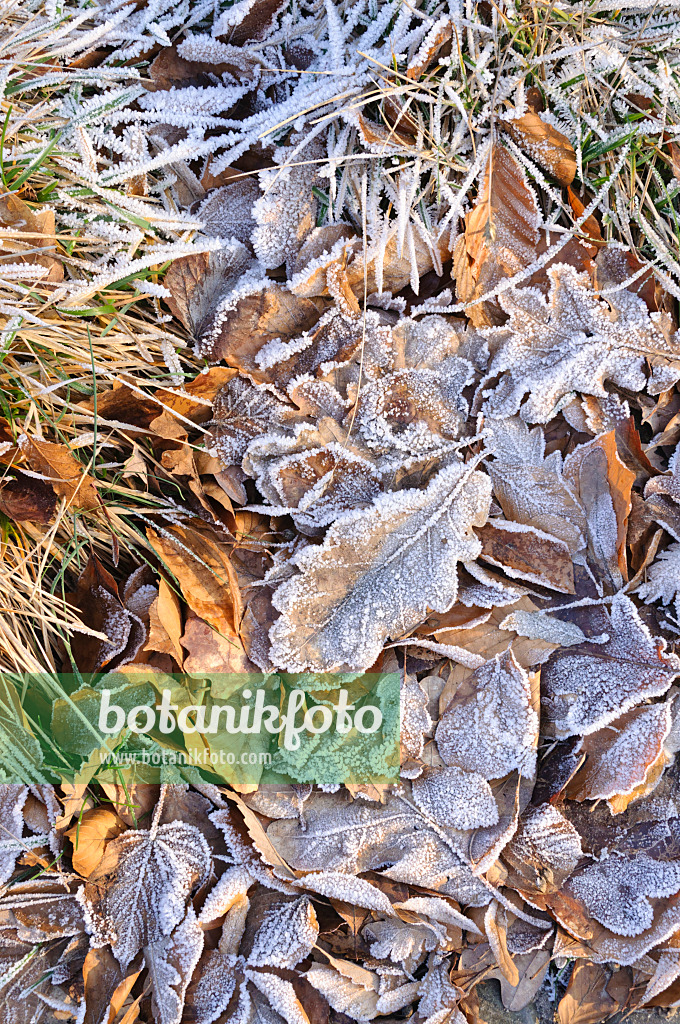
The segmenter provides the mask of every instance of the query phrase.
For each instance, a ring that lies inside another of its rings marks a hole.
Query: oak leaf
[[[652,636],[641,620],[633,602],[621,592],[613,597],[607,628],[610,638],[605,644],[590,643],[555,651],[542,670],[543,711],[557,736],[588,735],[607,725],[625,712],[649,698],[664,694],[680,671],[680,660],[673,654],[665,652],[666,643],[663,639]]]
[[[493,416],[511,416],[518,412],[528,422],[548,422],[559,410],[559,402],[572,392],[606,397],[605,382],[637,392],[646,388],[651,395],[666,390],[680,377],[680,348],[665,314],[650,316],[643,301],[625,290],[608,294],[606,303],[592,290],[588,276],[565,264],[557,264],[548,270],[552,288],[546,299],[537,288],[508,289],[498,299],[509,318],[506,325],[483,330],[493,354],[488,372],[480,385],[487,413]],[[645,358],[654,369],[648,379],[644,371]]]
[[[386,639],[408,633],[426,617],[429,608],[444,612],[455,602],[457,591],[456,563],[475,560],[481,547],[471,528],[485,523],[491,498],[488,478],[471,467],[454,462],[439,472],[424,491],[408,490],[377,497],[369,508],[344,514],[330,526],[323,545],[303,548],[292,560],[300,574],[281,584],[272,599],[281,616],[270,630],[272,663],[289,671],[333,669],[345,664],[351,668],[367,668],[375,661]]]

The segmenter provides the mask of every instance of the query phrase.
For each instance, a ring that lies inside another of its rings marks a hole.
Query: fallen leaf
[[[485,173],[484,182],[476,206],[465,218],[465,230],[456,243],[454,254],[454,271],[459,301],[467,304],[466,311],[475,327],[502,324],[507,317],[496,299],[477,301],[504,279],[512,276],[531,264],[535,258],[539,237],[540,217],[533,192],[529,188],[523,168],[501,144],[495,144],[491,150]]]
[[[577,167],[574,149],[566,136],[544,120],[536,112],[529,112],[518,118],[498,122],[501,128],[507,132],[518,146],[541,167],[554,177],[562,185],[570,185],[575,176]]]
[[[95,870],[102,858],[108,841],[118,835],[125,828],[124,824],[114,812],[104,807],[99,807],[86,812],[74,827],[64,833],[73,843],[72,863],[74,870],[82,876],[89,877]]]
[[[413,490],[376,498],[372,507],[344,514],[330,527],[323,545],[304,548],[293,560],[300,573],[277,588],[272,602],[282,614],[270,631],[272,646],[270,656],[274,664],[297,672],[309,667],[321,672],[345,664],[353,668],[367,668],[374,662],[386,639],[408,633],[426,617],[428,605],[443,613],[455,602],[457,587],[455,566],[458,561],[472,561],[481,549],[470,527],[484,525],[488,511],[488,479],[474,469],[454,464],[441,471],[424,492]],[[331,571],[336,581],[330,595],[319,583]],[[398,565],[399,583],[391,592],[384,587]],[[425,566],[437,583],[427,587],[428,599],[424,599]],[[454,516],[461,517],[454,528]],[[356,632],[360,623],[363,635]]]
[[[20,451],[34,472],[39,472],[58,496],[66,499],[67,504],[90,512],[101,507],[94,480],[84,469],[82,465],[65,445],[46,441],[36,437],[30,438],[26,435],[21,435],[18,442]]]

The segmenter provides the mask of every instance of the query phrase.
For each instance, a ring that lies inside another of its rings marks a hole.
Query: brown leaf
[[[176,46],[162,48],[150,65],[149,72],[153,83],[158,90],[169,90],[175,87],[209,87],[214,85],[214,76],[222,76],[225,72],[239,79],[244,78],[248,60],[246,53],[235,62],[224,61],[211,63],[194,60],[185,60],[178,55]]]
[[[595,262],[595,286],[600,291],[614,287],[627,281],[645,267],[644,263],[640,261],[634,253],[616,248],[605,247],[600,249]],[[658,311],[660,307],[656,300],[655,282],[653,268],[649,267],[647,270],[627,285],[627,290],[640,296],[645,302],[650,312]]]
[[[258,40],[263,38],[274,17],[283,6],[283,0],[253,0],[255,1],[244,6],[244,11],[235,13],[228,22],[219,38],[235,46],[240,46],[249,40]]]
[[[614,596],[609,614],[600,621],[610,639],[605,643],[585,643],[555,651],[542,670],[542,708],[545,720],[557,736],[586,735],[604,727],[633,707],[652,697],[664,694],[680,671],[680,660],[673,654],[666,652],[666,643],[661,637],[653,636],[643,623],[632,601],[620,592]]]
[[[567,788],[567,796],[578,801],[608,799],[613,813],[624,811],[628,801],[619,801],[614,804],[611,798],[626,796],[631,800],[637,789],[643,786],[661,758],[661,771],[668,759],[664,752],[664,742],[671,728],[671,707],[668,701],[664,704],[652,704],[634,708],[602,729],[583,738],[581,749],[587,756],[587,761],[574,777]]]
[[[114,812],[104,807],[100,807],[86,812],[78,823],[65,833],[73,845],[72,863],[75,871],[85,877],[89,877],[101,861],[108,840],[112,839],[124,829],[124,824]]]
[[[116,421],[147,429],[152,421],[163,411],[158,402],[121,382],[116,382],[110,390],[98,392],[96,400],[97,416],[107,420]],[[95,405],[94,398],[78,403],[82,407],[94,412]]]
[[[0,225],[6,229],[4,254],[11,254],[11,261],[45,267],[48,272],[39,282],[57,283],[63,280],[64,273],[62,261],[49,253],[26,252],[23,256],[22,251],[43,247],[56,248],[54,215],[53,211],[47,210],[33,212],[28,205],[15,194],[5,191],[0,198]]]
[[[16,522],[33,522],[47,525],[51,519],[56,509],[57,499],[55,492],[49,484],[43,481],[18,472],[15,479],[7,481],[0,486],[0,511]]]
[[[23,435],[19,440],[19,448],[33,471],[41,473],[58,496],[66,499],[68,504],[90,512],[101,507],[94,480],[84,469],[82,465],[64,444],[45,441],[38,438],[33,438]]]
[[[82,1024],[110,1024],[120,1011],[141,971],[133,970],[126,976],[111,953],[106,947],[89,949],[82,968],[86,1009]]]
[[[599,223],[595,216],[592,213],[583,223],[581,227],[582,233],[587,236],[590,242],[599,248],[605,246],[606,242],[604,241]],[[580,218],[584,212],[586,207],[577,194],[569,186],[568,191],[569,201],[576,219]]]
[[[167,409],[196,423],[202,423],[211,418],[211,405],[220,391],[238,372],[231,367],[214,366],[200,373],[191,381],[185,382],[180,393],[167,388],[157,390],[154,395]],[[161,408],[157,405],[157,415]]]
[[[576,175],[576,159],[574,150],[568,139],[560,132],[541,118],[537,113],[529,112],[521,117],[510,121],[501,121],[500,126],[512,137],[516,144],[562,185],[570,185]]]
[[[501,623],[507,618],[508,607],[497,607],[485,618],[478,620],[467,628],[447,627],[445,623],[435,629],[432,634],[438,643],[449,644],[461,647],[468,652],[487,660],[507,650],[510,645],[515,658],[525,669],[546,660],[549,654],[556,649],[557,645],[543,640],[534,640],[521,637],[513,630],[502,627]],[[462,679],[469,675],[469,671],[462,664],[455,667],[441,695],[440,704],[442,710],[449,703]],[[527,596],[511,605],[513,611],[535,612],[538,608]]]
[[[559,1024],[598,1024],[616,1012],[620,1005],[607,991],[608,973],[602,966],[576,961],[567,989],[559,1004],[557,1013]]]
[[[413,145],[413,139],[410,135],[400,134],[397,127],[378,123],[365,117],[361,112],[358,116],[359,128],[364,141],[370,144],[379,144],[384,148],[392,146],[400,149],[406,146]]]
[[[181,667],[183,659],[183,653],[180,641],[182,630],[182,617],[180,603],[176,593],[162,576],[159,582],[158,595],[149,609],[150,620],[149,639],[144,649],[172,655]]]
[[[76,592],[70,601],[79,611],[85,626],[108,637],[107,641],[82,633],[75,633],[71,640],[71,649],[78,668],[83,672],[94,672],[107,665],[111,669],[131,662],[146,641],[146,628],[142,620],[122,605],[115,581],[95,556],[91,555],[85,568],[78,579]]]
[[[407,70],[407,78],[411,80],[418,80],[427,70],[444,45],[452,38],[452,24],[449,19],[443,23],[437,22],[427,35],[423,44],[418,51],[416,57]]]
[[[149,527],[147,534],[150,543],[165,566],[177,579],[185,601],[198,617],[208,622],[214,629],[228,637],[237,631],[242,614],[241,600],[237,577],[230,560],[230,547],[209,530],[177,525],[161,535]]]
[[[527,580],[563,593],[575,594],[573,565],[568,546],[565,542],[525,525],[493,519],[478,531],[482,544],[481,559],[506,570],[511,577]]]
[[[182,645],[188,652],[183,664],[184,671],[190,674],[202,675],[215,673],[224,674],[256,672],[257,668],[248,658],[238,634],[233,633],[226,637],[212,629],[208,623],[195,616],[188,616],[181,640]]]
[[[501,907],[497,900],[492,900],[484,918],[484,922],[487,938],[497,964],[502,974],[513,988],[519,985],[519,974],[516,966],[508,951],[507,944],[507,924],[505,908]]]
[[[527,184],[523,169],[511,154],[500,144],[494,144],[488,161],[482,190],[474,209],[466,215],[464,234],[459,237],[454,250],[454,273],[459,301],[472,303],[493,288],[502,280],[519,272],[533,262],[537,254],[540,219],[535,197]],[[476,327],[502,324],[506,318],[496,299],[468,305],[466,312]]]
[[[565,476],[579,492],[583,485],[582,477],[584,461],[590,458],[597,448],[604,453],[606,461],[601,459],[593,465],[592,473],[601,477],[604,470],[616,520],[616,550],[618,558],[618,566],[625,581],[627,577],[626,548],[627,521],[632,507],[631,491],[637,475],[624,464],[618,453],[616,431],[612,430],[577,448],[565,462],[564,471]]]

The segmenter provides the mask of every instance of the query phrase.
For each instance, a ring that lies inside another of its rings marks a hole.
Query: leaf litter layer
[[[7,5],[1,48],[3,97],[0,298],[2,588],[0,737],[1,1011],[8,1024],[229,1024],[341,1024],[349,1019],[461,1024],[485,1019],[479,983],[498,978],[505,1010],[517,1011],[548,992],[563,1024],[588,1024],[635,1008],[680,1005],[680,841],[677,751],[680,608],[680,339],[678,329],[678,24],[671,4],[500,4],[206,2],[100,3]],[[319,705],[343,674],[397,671],[402,680],[400,785],[314,786],[320,756],[310,741],[284,764],[292,786],[222,785],[187,768],[160,785],[100,778],[96,721],[102,686],[114,671],[125,708],[146,702],[177,672],[176,704],[213,706],[225,672],[322,672],[305,699]],[[36,673],[23,709],[11,685]],[[8,783],[19,764],[26,785]]]

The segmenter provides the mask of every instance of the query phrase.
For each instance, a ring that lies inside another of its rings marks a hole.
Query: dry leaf
[[[118,835],[125,828],[124,824],[114,812],[104,807],[100,807],[85,812],[77,824],[65,834],[73,843],[72,863],[74,870],[87,878],[92,874],[102,859],[108,841]]]
[[[369,668],[387,640],[408,633],[426,617],[428,606],[444,613],[455,602],[457,587],[455,567],[458,561],[473,561],[481,547],[471,531],[472,525],[482,526],[487,517],[489,496],[488,479],[473,469],[454,463],[439,473],[425,491],[410,490],[378,497],[369,509],[344,514],[330,527],[323,545],[306,547],[293,558],[299,574],[279,587],[272,601],[282,614],[270,631],[272,646],[270,654],[273,663],[289,670],[328,670],[345,664],[352,668]],[[331,572],[336,581],[330,593],[319,584]],[[390,592],[388,584],[392,585],[397,572],[397,586]]]
[[[172,530],[160,534],[149,528],[147,535],[152,546],[165,566],[177,579],[184,599],[197,616],[210,624],[214,629],[228,637],[235,633],[241,618],[240,592],[235,572],[229,557],[230,553],[228,544],[219,541],[216,535],[196,528],[177,526]]]
[[[495,287],[500,281],[519,272],[532,263],[536,257],[539,234],[540,217],[534,195],[527,183],[524,171],[511,154],[501,145],[495,144],[492,148],[485,172],[484,182],[476,206],[465,218],[465,233],[458,238],[454,252],[454,270],[459,301],[473,303]],[[466,312],[476,327],[501,324],[506,318],[496,299],[487,300],[466,306]]]
[[[573,147],[567,138],[550,124],[545,121],[535,112],[529,112],[518,118],[500,122],[501,128],[507,131],[517,145],[523,151],[562,185],[570,185],[576,174],[576,157]]]
[[[18,442],[20,451],[34,472],[40,473],[58,496],[66,499],[67,504],[88,511],[98,509],[101,505],[93,479],[84,469],[81,464],[65,445],[49,442],[36,437],[31,439],[26,435],[21,435]]]

